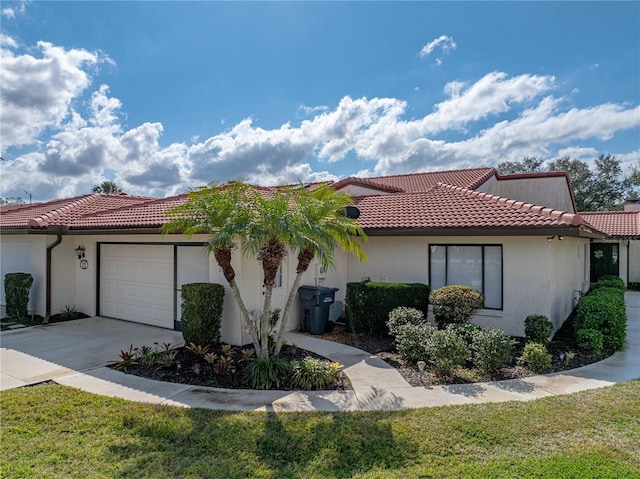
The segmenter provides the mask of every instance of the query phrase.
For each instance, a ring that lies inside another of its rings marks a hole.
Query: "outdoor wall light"
[[[551,242],[554,238],[556,236],[551,236],[546,238],[548,242]]]
[[[75,250],[76,257],[80,260],[81,259],[85,257],[85,249],[83,245],[79,245]]]

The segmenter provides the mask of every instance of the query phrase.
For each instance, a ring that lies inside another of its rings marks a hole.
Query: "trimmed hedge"
[[[624,289],[617,287],[607,287],[606,284],[611,280],[605,279],[605,285],[597,286],[585,296],[579,300],[577,307],[577,315],[574,327],[577,335],[582,330],[588,329],[600,332],[603,338],[603,350],[608,353],[622,349],[626,339],[626,308],[624,300]]]
[[[419,309],[426,317],[428,309],[429,285],[418,283],[355,282],[347,283],[346,291],[347,319],[349,327],[352,331],[364,333],[379,337],[388,335],[388,331],[386,323],[389,318],[389,313],[394,309],[401,306]]]
[[[225,290],[223,285],[214,283],[191,283],[182,285],[182,307],[181,318],[182,333],[186,344],[192,343],[202,346],[217,344],[220,340],[220,332]]]
[[[604,276],[598,279],[598,280],[592,289],[597,289],[605,287],[619,288],[623,291],[625,290],[625,286],[624,282],[620,277],[608,275],[609,276]]]
[[[26,318],[28,315],[29,292],[33,283],[33,276],[29,273],[8,273],[5,276],[4,290],[5,288],[6,309],[6,313],[9,318],[20,319]]]

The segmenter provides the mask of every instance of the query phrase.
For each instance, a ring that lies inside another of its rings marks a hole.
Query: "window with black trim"
[[[503,305],[502,290],[503,277],[502,258],[502,245],[429,245],[429,283],[432,291],[446,285],[465,285],[474,288],[485,296],[484,309],[502,309]]]

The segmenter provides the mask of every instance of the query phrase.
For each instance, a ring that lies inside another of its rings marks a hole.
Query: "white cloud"
[[[18,16],[24,15],[26,12],[26,5],[31,2],[23,0],[17,3],[19,4],[15,7],[7,7],[3,8],[0,12],[1,15],[9,19],[14,19]]]
[[[162,144],[163,125],[155,121],[132,127],[123,126],[123,104],[103,85],[94,90],[86,104],[77,104],[78,96],[89,89],[91,78],[89,71],[100,61],[99,54],[80,50],[66,50],[44,42],[38,43],[43,58],[15,54],[16,45],[4,38],[2,86],[3,145],[33,146],[32,150],[2,164],[0,186],[3,196],[21,196],[26,188],[42,199],[85,193],[107,176],[129,193],[160,196],[181,192],[205,183],[242,177],[259,184],[289,183],[339,179],[329,169],[312,165],[324,162],[329,165],[354,159],[370,162],[370,168],[357,163],[358,175],[395,174],[437,169],[492,165],[505,160],[518,160],[525,156],[554,157],[565,154],[585,156],[596,150],[588,141],[605,141],[620,131],[640,127],[640,107],[611,103],[582,108],[571,107],[570,98],[552,95],[557,88],[554,77],[525,74],[512,77],[502,72],[491,72],[476,81],[451,81],[444,86],[445,99],[434,106],[432,113],[407,119],[410,104],[398,98],[343,98],[333,107],[300,107],[306,118],[296,124],[286,123],[275,129],[263,129],[249,116],[228,129],[204,139],[192,138],[189,143]],[[17,93],[34,95],[24,102]]]
[[[3,125],[0,138],[0,151],[5,152],[8,147],[32,144],[45,128],[61,126],[62,122],[69,113],[72,102],[90,85],[91,78],[84,68],[99,63],[99,54],[80,49],[66,50],[46,42],[38,42],[37,46],[41,54],[40,58],[27,54],[15,54],[15,41],[3,39],[3,46],[0,50],[2,65],[0,73],[0,119]]]
[[[457,44],[451,36],[442,35],[423,46],[419,53],[420,57],[424,57],[432,54],[436,48],[440,48],[444,54],[448,54],[457,48]]]

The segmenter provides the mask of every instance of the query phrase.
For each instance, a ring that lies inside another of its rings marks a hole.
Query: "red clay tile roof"
[[[167,222],[166,214],[167,210],[185,202],[189,194],[183,194],[181,195],[159,199],[154,199],[140,204],[124,206],[101,213],[84,215],[76,219],[69,224],[69,229],[110,229],[133,228],[145,228],[160,227]]]
[[[567,226],[581,226],[584,220],[578,215],[537,206],[438,182],[433,188],[426,192],[385,195],[373,195],[356,198],[356,204],[362,213],[358,221],[365,230],[388,229],[472,228],[525,228]]]
[[[147,202],[154,198],[135,196],[120,193],[118,194],[90,194],[64,199],[60,199],[47,202],[21,206],[17,208],[13,206],[0,207],[0,228],[23,228],[27,227],[42,228],[53,225],[68,225],[75,219],[83,215],[88,215],[106,211],[112,209]]]
[[[367,178],[358,178],[350,177],[333,184],[334,189],[339,189],[350,184],[355,184],[372,187],[383,191],[400,192],[424,192],[428,190],[438,183],[444,183],[471,189],[476,189],[490,178],[498,173],[494,168],[476,168],[473,169],[442,171]]]
[[[609,236],[630,239],[640,239],[640,211],[620,211],[616,212],[590,212],[580,213],[588,223],[596,229],[605,233]]]

